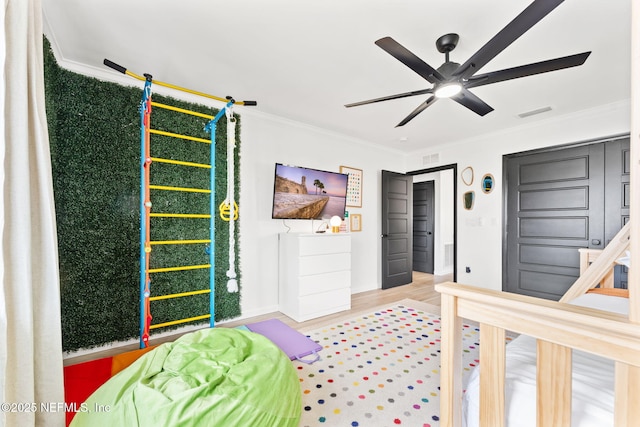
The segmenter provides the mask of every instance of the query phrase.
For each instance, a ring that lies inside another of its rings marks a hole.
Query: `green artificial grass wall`
[[[59,254],[63,350],[71,351],[139,337],[140,249],[140,106],[143,82],[136,88],[126,87],[73,73],[59,67],[45,38],[45,93],[51,152]],[[229,224],[216,215],[215,226],[215,321],[240,316],[240,293],[227,293]],[[209,219],[151,218],[151,240],[209,239]],[[151,268],[209,264],[206,244],[154,245],[150,257]],[[209,288],[209,269],[151,274],[151,295],[161,295]],[[209,169],[194,168],[154,162],[151,169],[151,184],[209,189]],[[208,164],[210,144],[152,135],[151,156]],[[151,190],[152,212],[183,213],[209,213],[209,194]],[[155,324],[209,313],[209,294],[151,302],[151,313]],[[210,135],[202,130],[209,119],[153,108],[151,128],[209,139]],[[218,122],[216,134],[216,206],[226,198],[226,118]],[[218,110],[153,94],[153,101],[215,116]],[[239,200],[239,178],[240,120],[236,115],[235,184],[235,199]],[[240,283],[238,239],[239,229],[237,221],[235,233],[236,271]],[[152,330],[151,337],[158,332],[184,325]]]

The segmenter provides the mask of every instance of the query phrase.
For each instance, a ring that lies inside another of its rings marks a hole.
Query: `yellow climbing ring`
[[[221,203],[219,207],[219,211],[221,219],[228,222],[231,218],[230,217],[231,210],[230,209],[230,204],[226,201]],[[238,216],[239,208],[236,202],[234,200],[233,220],[237,220]]]

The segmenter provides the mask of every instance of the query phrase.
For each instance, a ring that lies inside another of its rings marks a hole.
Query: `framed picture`
[[[358,232],[362,231],[361,214],[353,214],[351,215],[350,216],[350,228],[351,232]]]
[[[362,170],[346,166],[340,166],[340,173],[348,174],[348,178],[346,200],[346,206],[357,207],[362,207],[362,181],[363,175]]]

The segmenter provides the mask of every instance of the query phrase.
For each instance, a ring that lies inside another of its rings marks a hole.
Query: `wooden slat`
[[[584,273],[590,264],[597,256],[594,254],[592,249],[584,248],[579,248],[579,271],[580,275]]]
[[[612,265],[609,270],[604,276],[601,282],[601,287],[606,288],[614,288],[615,283],[614,280],[614,270]]]
[[[441,306],[441,363],[440,422],[441,427],[461,427],[462,390],[462,325],[461,318],[457,316],[456,297],[449,295],[442,295]]]
[[[569,302],[575,298],[583,294],[589,289],[594,287],[604,279],[611,269],[617,259],[623,256],[624,252],[629,249],[630,225],[630,221],[621,229],[592,264],[578,278],[560,300],[560,302]]]
[[[587,291],[587,293],[606,295],[627,298],[629,297],[629,293],[628,289],[614,288],[608,288],[594,288]]]
[[[629,297],[629,320],[637,324],[640,324],[640,267],[635,269],[629,269],[628,283]],[[631,260],[632,264],[634,262],[638,265],[640,265],[640,259]],[[640,246],[636,249],[640,252]],[[635,270],[635,273],[632,271]]]
[[[630,143],[630,189],[630,206],[631,240],[631,265],[640,266],[640,190],[640,144],[640,84],[637,84],[637,77],[640,73],[640,3],[634,0],[631,4],[631,75],[635,77],[631,86]],[[633,322],[640,323],[640,268],[629,268],[628,282],[629,294],[629,319]]]
[[[542,340],[537,340],[537,427],[563,427],[571,425],[572,376],[572,353],[571,348],[555,344]]]
[[[505,424],[505,395],[504,391],[505,373],[505,361],[506,357],[505,346],[505,330],[486,324],[480,324],[480,359],[481,363],[480,376],[480,427],[503,427]]]
[[[617,427],[630,427],[637,426],[640,419],[640,368],[628,365],[620,362],[616,362],[615,367],[615,404],[614,425]]]
[[[599,249],[580,248],[578,249],[580,256],[580,276],[584,273],[591,263],[593,263],[599,256],[603,250]],[[614,288],[614,265],[609,267],[608,273],[606,272],[600,284],[600,288]]]

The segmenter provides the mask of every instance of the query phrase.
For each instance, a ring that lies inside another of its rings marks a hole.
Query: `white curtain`
[[[2,117],[2,146],[0,150],[0,234],[0,405],[0,426],[64,426],[64,412],[47,411],[39,404],[64,402],[58,264],[52,177],[44,98],[42,10],[40,0],[5,0],[2,19],[4,27],[1,53],[3,66]]]

